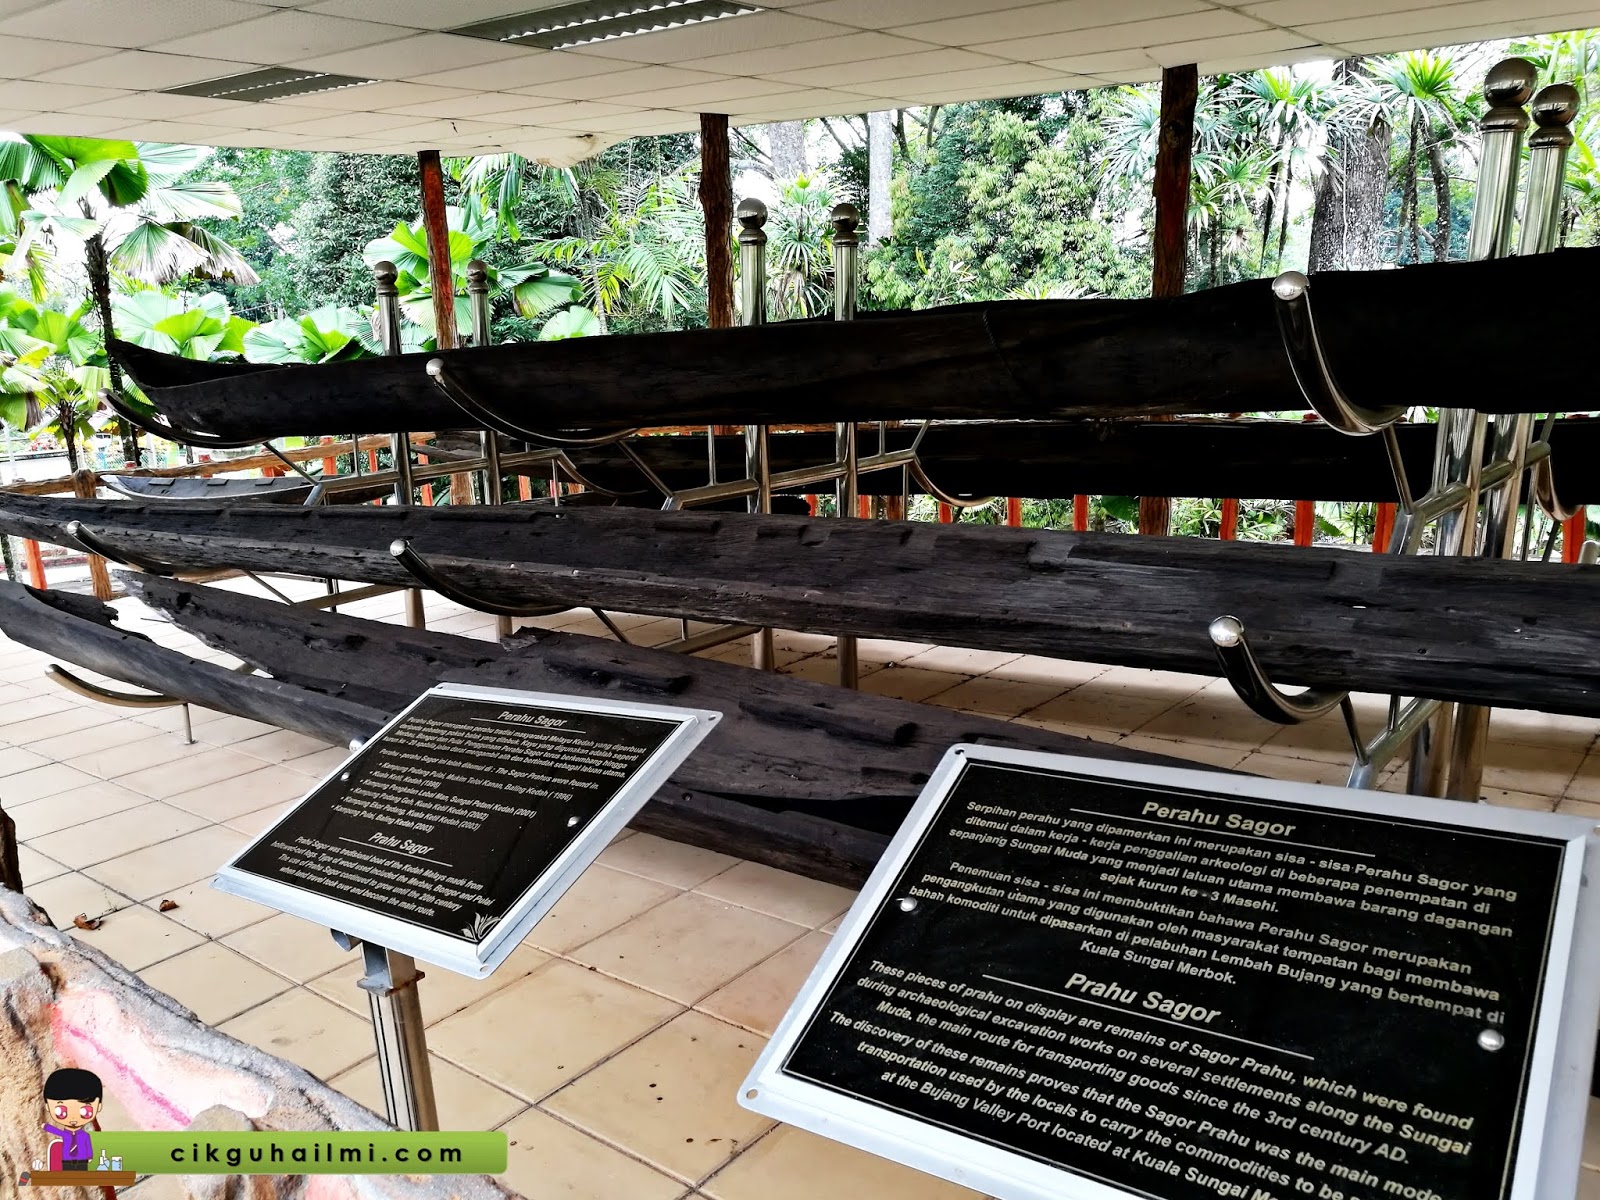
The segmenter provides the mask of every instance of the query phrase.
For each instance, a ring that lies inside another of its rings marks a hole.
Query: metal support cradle
[[[1548,441],[1553,414],[1534,437],[1531,417],[1521,414],[1484,415],[1467,409],[1441,411],[1430,490],[1417,499],[1408,479],[1393,426],[1406,412],[1402,406],[1369,407],[1355,402],[1340,385],[1320,337],[1311,301],[1312,283],[1300,272],[1284,272],[1273,284],[1285,354],[1307,404],[1331,427],[1352,436],[1380,435],[1385,441],[1401,510],[1386,551],[1392,554],[1418,554],[1426,526],[1436,525],[1434,553],[1509,557],[1524,474],[1532,467],[1532,495],[1554,517],[1557,512]],[[1320,687],[1292,696],[1272,685],[1249,643],[1243,621],[1221,615],[1209,629],[1221,667],[1240,698],[1261,717],[1285,724],[1300,723],[1340,707],[1356,753],[1348,786],[1373,787],[1379,769],[1411,743],[1410,791],[1476,801],[1480,790],[1489,711],[1461,705],[1452,725],[1451,706],[1431,700],[1391,698],[1385,727],[1370,743],[1362,739],[1348,691]],[[1515,206],[1518,157],[1535,71],[1524,59],[1509,59],[1492,68],[1485,85],[1484,150],[1470,242],[1471,258],[1495,257],[1508,252]],[[1540,130],[1530,141],[1532,153],[1522,253],[1537,253],[1553,247],[1570,122],[1576,113],[1576,91],[1564,83],[1544,89],[1533,103]],[[1479,503],[1485,508],[1479,542]]]

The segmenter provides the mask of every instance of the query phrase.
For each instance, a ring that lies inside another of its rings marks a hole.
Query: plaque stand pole
[[[397,1130],[430,1131],[440,1128],[417,984],[423,978],[412,957],[368,943],[362,943],[365,975],[358,984],[368,995],[387,1116]]]

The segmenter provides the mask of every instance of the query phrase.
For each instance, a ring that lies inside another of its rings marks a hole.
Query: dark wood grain
[[[308,694],[393,713],[436,682],[445,681],[715,709],[726,717],[649,804],[635,824],[656,833],[830,880],[857,883],[863,879],[949,744],[969,742],[1129,761],[1172,761],[1045,730],[857,692],[727,664],[567,634],[529,632],[507,645],[383,624],[346,616],[305,612],[235,593],[143,576],[129,581],[145,600],[213,647],[225,650]]]
[[[411,582],[387,549],[399,537],[470,593],[506,603],[579,606],[941,644],[1200,673],[1218,672],[1206,627],[1219,614],[1241,617],[1265,667],[1276,680],[1600,716],[1600,568],[1574,565],[1376,555],[1336,549],[988,527],[606,508],[283,509],[264,505],[222,509],[0,496],[0,531],[51,541],[72,518],[138,557],[196,570],[226,566],[387,583]]]
[[[612,429],[643,425],[824,422],[904,418],[1033,419],[1274,411],[1305,407],[1280,343],[1269,280],[1254,280],[1182,296],[1136,300],[1008,301],[870,316],[856,322],[800,321],[757,327],[572,339],[444,351],[451,376],[528,427]],[[1502,321],[1438,301],[1449,295],[1538,295],[1548,307],[1581,310],[1600,254],[1598,247],[1476,263],[1425,264],[1392,271],[1323,273],[1313,282],[1313,302],[1333,366],[1346,391],[1360,403],[1385,404],[1398,377],[1425,376],[1434,393],[1479,398],[1493,410],[1543,411],[1553,396],[1585,394],[1589,375],[1583,355],[1550,354],[1538,323]],[[437,429],[461,425],[461,415],[426,375],[427,353],[263,370],[188,362],[113,341],[111,349],[159,409],[186,427],[233,439],[400,428]]]

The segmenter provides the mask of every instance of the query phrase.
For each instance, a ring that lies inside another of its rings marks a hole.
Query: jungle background
[[[107,324],[126,340],[192,358],[312,363],[376,352],[370,264],[385,258],[398,264],[407,348],[430,347],[432,318],[415,158],[168,146],[0,133],[0,411],[7,457],[64,451],[69,465],[115,466],[140,452],[97,401],[100,388],[123,383],[103,350]],[[832,297],[829,209],[845,199],[864,214],[862,307],[919,308],[971,300],[1147,296],[1159,91],[1150,85],[995,100],[734,129],[735,192],[768,201],[769,311],[774,321],[827,313]],[[1507,52],[1531,58],[1544,82],[1573,81],[1587,98],[1600,80],[1600,30],[1285,67],[1201,80],[1188,225],[1190,290],[1301,269],[1370,269],[1463,258],[1473,201],[1484,71]],[[451,244],[463,329],[465,264],[476,257],[491,264],[495,340],[549,339],[703,327],[707,311],[696,136],[685,134],[628,140],[571,169],[550,169],[510,154],[447,162]],[[1569,166],[1561,243],[1591,246],[1600,235],[1600,110],[1582,113]],[[1354,541],[1371,536],[1371,505],[1321,505],[1320,536]],[[1291,503],[1244,503],[1239,536],[1274,540],[1288,535]],[[1175,501],[1172,532],[1216,535],[1220,499]],[[1132,497],[1093,497],[1094,527],[1125,529],[1135,516]],[[1069,523],[1071,502],[1031,502],[1023,510],[1028,525]],[[1001,510],[978,510],[964,519],[999,521]],[[1439,401],[1418,388],[1418,416]]]

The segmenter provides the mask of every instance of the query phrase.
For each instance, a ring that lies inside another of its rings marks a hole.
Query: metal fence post
[[[850,321],[856,318],[858,291],[859,211],[854,204],[842,203],[832,209],[830,220],[833,227],[832,251],[834,274],[834,316],[836,321]],[[859,491],[859,444],[857,423],[850,421],[836,425],[836,458],[843,466],[843,474],[835,486],[836,518],[854,518],[857,514]],[[836,639],[838,682],[842,687],[856,688],[859,681],[858,645],[856,637],[847,635]]]
[[[746,326],[763,326],[767,320],[766,285],[766,234],[763,228],[769,216],[766,206],[758,199],[748,198],[739,203],[734,214],[739,223],[741,323]],[[746,425],[744,429],[747,477],[755,481],[756,489],[748,503],[751,513],[771,514],[769,430],[766,425]],[[773,630],[764,628],[755,634],[752,661],[757,670],[774,670],[776,665]]]
[[[480,348],[489,346],[492,338],[488,267],[482,260],[474,259],[467,264],[467,285],[472,331],[472,346]],[[495,430],[480,430],[480,451],[486,465],[481,474],[482,494],[487,505],[500,505],[503,501],[503,484],[500,464],[498,435]],[[512,634],[512,618],[505,616],[496,616],[496,633],[501,639]]]
[[[384,260],[374,264],[372,270],[375,286],[380,339],[385,356],[395,356],[402,353],[397,285],[398,272],[394,263]],[[411,507],[415,500],[409,432],[399,431],[391,435],[391,451],[396,477],[394,496],[396,506]],[[425,628],[425,614],[421,592],[417,589],[409,589],[404,592],[407,624],[414,628]]]
[[[1484,83],[1484,98],[1489,107],[1479,123],[1482,140],[1478,189],[1469,236],[1468,259],[1477,261],[1508,256],[1511,250],[1522,140],[1530,122],[1525,108],[1537,78],[1536,67],[1522,58],[1509,58],[1491,68]],[[1488,494],[1482,544],[1476,544],[1478,503],[1475,493],[1461,511],[1440,519],[1436,553],[1501,557],[1512,534],[1531,417],[1497,413],[1493,418],[1493,459],[1510,458],[1516,469]],[[1472,802],[1481,799],[1483,763],[1488,738],[1490,710],[1484,706],[1455,706],[1453,731],[1445,732],[1451,706],[1442,706],[1434,721],[1433,760],[1427,764],[1433,782],[1445,785],[1432,793]],[[1441,455],[1435,462],[1455,479],[1475,480],[1480,472],[1486,418],[1461,409],[1440,412]],[[1440,781],[1441,758],[1448,763],[1448,774]]]

